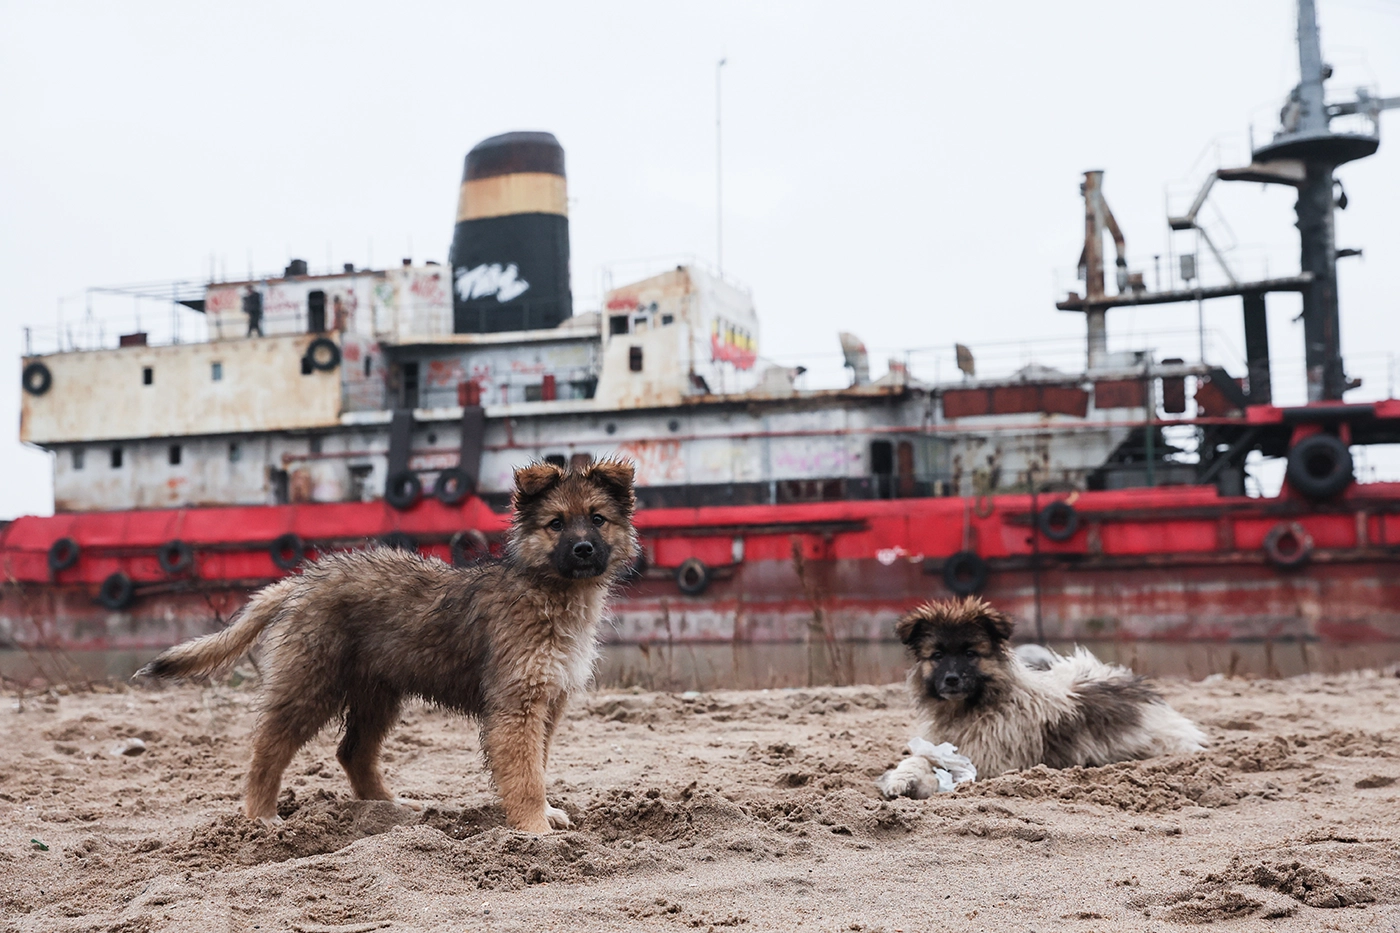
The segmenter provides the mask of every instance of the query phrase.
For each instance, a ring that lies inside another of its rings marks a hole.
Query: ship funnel
[[[486,139],[475,146],[466,157],[450,258],[454,279],[454,332],[475,333],[553,328],[572,315],[566,185],[563,149],[552,134],[544,132],[513,132]]]

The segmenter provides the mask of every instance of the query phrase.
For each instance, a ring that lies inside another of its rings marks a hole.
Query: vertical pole
[[[716,65],[716,203],[717,207],[716,222],[717,252],[717,266],[719,273],[723,275],[722,222],[722,156],[721,133],[721,83],[722,67],[726,64],[727,58],[721,58]]]
[[[1244,335],[1249,385],[1249,400],[1251,404],[1271,404],[1271,370],[1269,353],[1265,295],[1261,292],[1250,292],[1243,296]]]
[[[1091,370],[1100,365],[1107,351],[1106,328],[1106,308],[1092,304],[1104,298],[1104,275],[1102,245],[1103,219],[1101,186],[1103,171],[1086,171],[1082,188],[1085,201],[1085,229],[1084,262],[1086,293],[1085,307],[1087,336],[1086,367]]]
[[[1045,645],[1042,611],[1042,593],[1040,569],[1038,495],[1036,477],[1036,463],[1032,460],[1028,472],[1030,483],[1031,518],[1032,574],[1034,605],[1034,618],[1037,640],[1040,645]]]

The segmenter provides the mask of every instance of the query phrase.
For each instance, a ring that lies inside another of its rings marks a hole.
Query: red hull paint
[[[959,550],[975,549],[993,568],[984,595],[1009,609],[1032,634],[1038,601],[1044,635],[1052,639],[1400,641],[1400,483],[1357,486],[1338,502],[1318,507],[1297,499],[1222,499],[1209,486],[1038,496],[1036,507],[1058,498],[1072,503],[1081,520],[1078,532],[1062,543],[1034,533],[1030,496],[849,501],[797,505],[645,510],[636,516],[651,569],[615,600],[616,624],[607,637],[618,642],[753,643],[819,639],[888,640],[896,615],[922,600],[950,595],[939,574],[944,558]],[[450,535],[470,528],[498,538],[509,522],[474,499],[454,509],[429,500],[402,514],[380,503],[307,505],[74,514],[16,520],[0,533],[0,568],[5,574],[0,612],[0,645],[103,649],[160,647],[221,626],[252,588],[284,574],[273,564],[268,545],[281,534],[296,533],[315,550],[346,548],[397,530],[416,536],[425,552],[447,558]],[[1279,523],[1299,524],[1316,548],[1301,568],[1281,569],[1266,561],[1262,542]],[[137,600],[123,612],[104,610],[93,599],[103,579],[119,570],[137,582]],[[675,567],[694,556],[714,570],[709,588],[699,596],[682,596],[671,577]],[[194,568],[173,577],[161,572],[155,549],[177,538],[195,549]],[[77,540],[83,554],[75,567],[51,573],[47,561],[48,548],[63,536]]]

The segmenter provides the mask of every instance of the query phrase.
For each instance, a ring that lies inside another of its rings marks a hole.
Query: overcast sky
[[[49,458],[16,443],[22,326],[53,327],[61,301],[69,322],[83,313],[85,288],[128,283],[280,269],[293,255],[318,267],[447,258],[464,153],[483,137],[519,128],[553,131],[567,151],[576,311],[596,307],[605,266],[625,281],[629,260],[688,255],[715,262],[715,62],[723,56],[724,271],[751,288],[762,322],[761,353],[839,379],[837,331],[853,330],[871,347],[875,370],[904,349],[970,344],[986,368],[1077,352],[1083,317],[1054,311],[1055,290],[1069,287],[1082,240],[1081,172],[1098,167],[1135,264],[1154,283],[1153,254],[1166,255],[1165,196],[1187,197],[1211,168],[1245,153],[1251,120],[1258,140],[1273,130],[1280,101],[1297,79],[1293,3],[1285,0],[1177,0],[1166,2],[684,3],[0,3],[0,411],[13,413],[0,437],[0,516],[50,511]],[[1381,152],[1340,170],[1352,206],[1338,217],[1338,246],[1365,248],[1364,258],[1342,260],[1343,348],[1368,397],[1386,393],[1387,354],[1400,349],[1400,111],[1383,115]],[[1360,83],[1400,95],[1400,1],[1319,0],[1324,56],[1336,66],[1333,94]],[[1218,187],[1210,223],[1245,269],[1296,270],[1291,190],[1238,185]],[[1155,346],[1162,355],[1194,349],[1195,307],[1112,311],[1112,347]],[[1270,299],[1277,396],[1301,399],[1301,337],[1296,298]],[[1212,357],[1239,369],[1239,303],[1206,305]],[[914,354],[916,376],[934,378],[935,353]],[[132,315],[129,300],[98,301],[99,313]]]

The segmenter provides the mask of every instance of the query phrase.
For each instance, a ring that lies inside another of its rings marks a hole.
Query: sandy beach
[[[288,771],[276,829],[250,823],[239,812],[256,680],[155,690],[115,686],[4,695],[0,768],[0,931],[284,930],[353,932],[374,930],[1143,931],[1213,924],[1229,930],[1395,930],[1400,923],[1400,849],[1398,845],[1400,682],[1392,673],[1363,672],[1278,680],[1223,678],[1160,682],[1171,703],[1201,724],[1213,742],[1205,753],[1093,769],[1035,770],[989,779],[928,801],[882,801],[872,782],[898,759],[914,727],[904,685],[676,694],[597,692],[578,699],[560,733],[551,767],[550,799],[570,813],[577,830],[538,838],[508,830],[481,765],[474,725],[459,716],[412,706],[387,745],[386,772],[397,793],[424,802],[423,810],[352,800],[328,732],[301,753]]]

